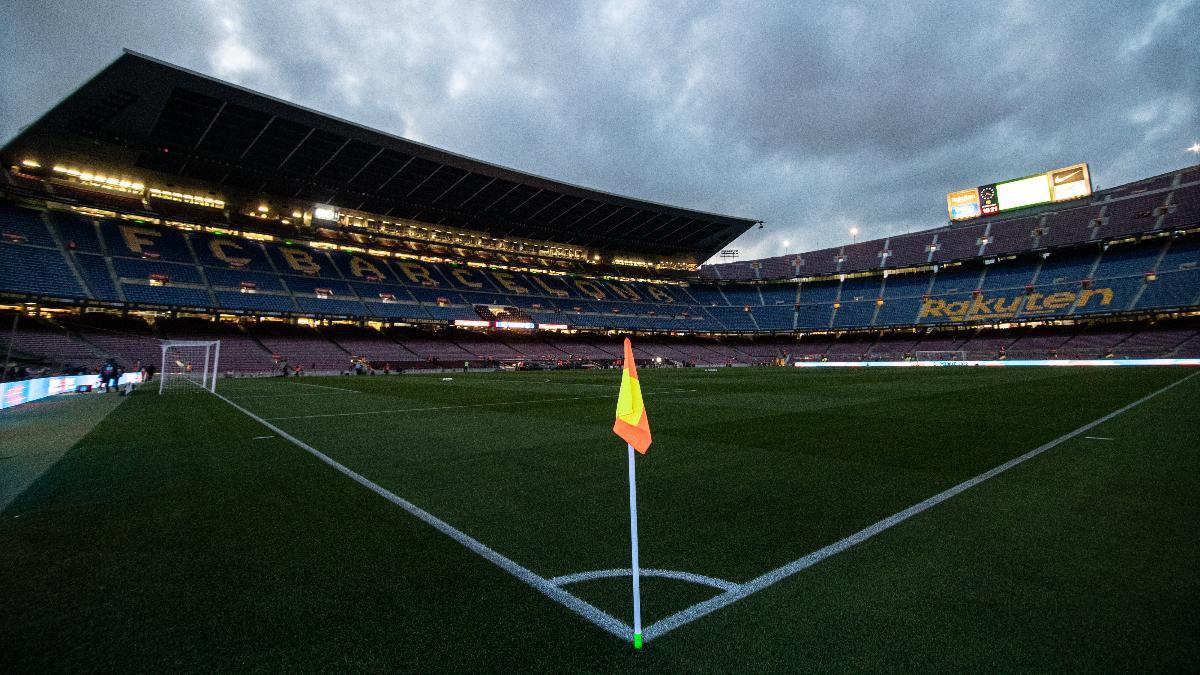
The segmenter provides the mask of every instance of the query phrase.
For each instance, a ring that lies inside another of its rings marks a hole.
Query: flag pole
[[[637,512],[635,473],[635,451],[632,445],[628,444],[629,501],[630,505],[630,525],[632,548],[632,575],[633,597],[634,627],[634,637],[633,642],[635,649],[641,649],[643,644],[641,620],[640,591],[640,575],[638,545]]]

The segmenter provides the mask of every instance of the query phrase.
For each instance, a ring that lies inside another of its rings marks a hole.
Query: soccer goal
[[[961,350],[957,351],[922,351],[918,350],[913,353],[915,360],[920,361],[966,361],[966,352]]]
[[[220,351],[220,341],[167,341],[161,342],[162,352],[159,393],[215,391]]]

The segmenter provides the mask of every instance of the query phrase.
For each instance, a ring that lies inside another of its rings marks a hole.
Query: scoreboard
[[[1088,165],[1084,163],[1021,178],[952,192],[947,195],[947,205],[950,219],[956,221],[969,219],[1033,205],[1070,200],[1088,196],[1092,194]]]

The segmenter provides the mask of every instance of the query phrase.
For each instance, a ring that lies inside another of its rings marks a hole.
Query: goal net
[[[961,350],[957,351],[922,351],[918,350],[913,353],[915,360],[920,361],[966,361],[966,352]]]
[[[181,392],[189,393],[209,391],[215,393],[220,349],[220,341],[168,341],[161,342],[162,354],[159,394]]]

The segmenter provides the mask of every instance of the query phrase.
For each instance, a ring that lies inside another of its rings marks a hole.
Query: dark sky
[[[592,187],[668,203],[765,220],[768,227],[748,233],[735,244],[747,258],[815,248],[846,243],[850,226],[861,228],[860,240],[944,223],[946,191],[1088,161],[1096,186],[1105,187],[1197,162],[1186,148],[1200,139],[1200,3],[1195,0],[833,3],[797,2],[492,1],[475,3],[325,0],[293,3],[214,0],[140,2],[0,0],[0,43],[7,48],[0,71],[0,139],[7,139],[118,55],[123,46],[363,124],[481,159]]]

